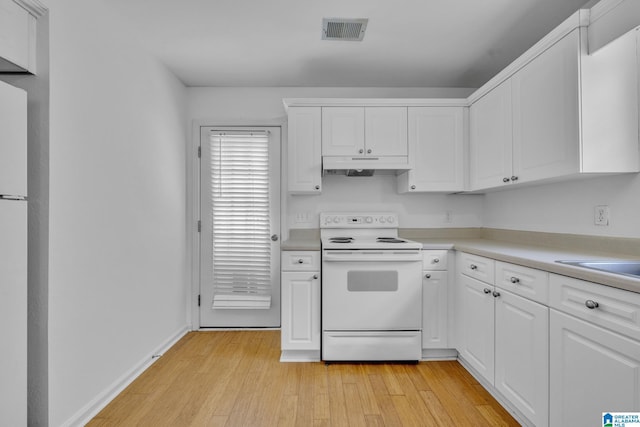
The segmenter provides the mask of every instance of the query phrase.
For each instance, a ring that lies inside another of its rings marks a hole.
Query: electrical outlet
[[[296,213],[295,218],[295,223],[301,224],[302,223],[309,223],[310,219],[310,214],[307,212],[299,212],[301,213]]]
[[[610,222],[610,213],[608,205],[600,205],[595,207],[594,212],[594,224],[601,226],[608,226]]]

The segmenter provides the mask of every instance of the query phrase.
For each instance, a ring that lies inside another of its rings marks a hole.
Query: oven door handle
[[[413,262],[422,261],[422,256],[420,250],[409,250],[411,251],[393,252],[366,251],[358,252],[340,252],[336,253],[332,252],[324,252],[322,258],[323,261],[330,262],[373,262],[377,261],[386,262]]]

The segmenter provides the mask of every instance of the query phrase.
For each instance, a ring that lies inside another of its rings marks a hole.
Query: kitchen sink
[[[557,260],[558,263],[593,269],[615,274],[619,274],[633,277],[640,278],[640,261],[610,261],[606,260],[598,261],[589,260],[585,261],[575,260]]]

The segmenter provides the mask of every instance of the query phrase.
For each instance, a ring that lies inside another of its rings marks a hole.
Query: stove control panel
[[[399,226],[398,221],[398,215],[395,213],[385,212],[381,213],[320,213],[320,228],[396,228]]]

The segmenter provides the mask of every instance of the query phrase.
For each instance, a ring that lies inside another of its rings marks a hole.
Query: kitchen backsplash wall
[[[382,174],[368,177],[327,176],[323,178],[323,187],[322,194],[318,196],[288,196],[288,214],[287,223],[290,228],[317,228],[319,223],[318,213],[325,211],[398,211],[400,226],[404,228],[477,227],[482,226],[483,195],[462,195],[424,194],[398,194],[396,190],[396,176]]]
[[[562,183],[556,183],[492,193],[485,195],[483,222],[484,227],[519,230],[536,231],[618,237],[640,238],[640,174],[630,174],[620,176],[600,177]],[[594,208],[600,205],[609,206],[610,216],[610,223],[607,227],[594,225]]]

